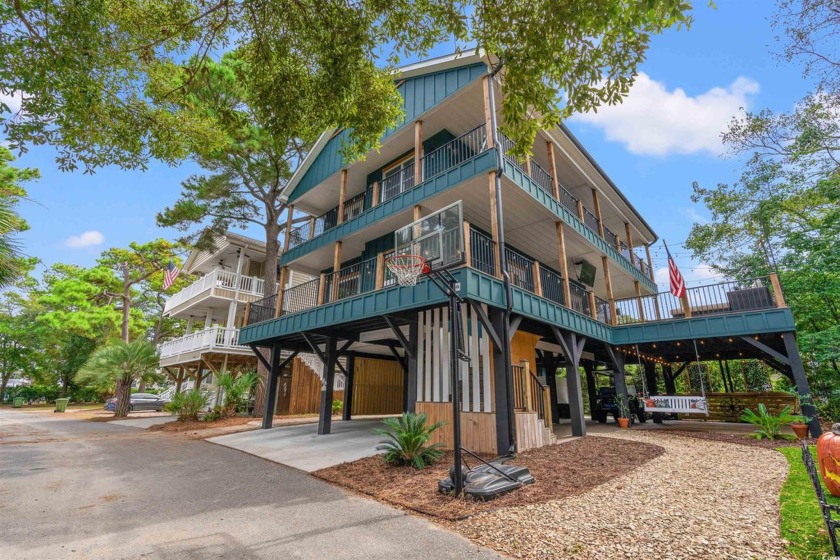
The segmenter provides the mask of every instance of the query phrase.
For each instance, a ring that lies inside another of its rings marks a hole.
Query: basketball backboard
[[[443,270],[465,265],[463,208],[461,200],[449,205],[401,228],[395,232],[395,255],[418,255],[424,258],[429,267],[430,271]]]

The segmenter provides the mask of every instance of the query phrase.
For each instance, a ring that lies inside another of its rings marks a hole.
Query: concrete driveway
[[[53,415],[29,414],[0,408],[0,556],[18,559],[159,558],[163,559],[366,558],[389,560],[396,558],[498,558],[497,555],[427,521],[343,491],[298,471],[228,448],[179,436]]]
[[[317,431],[317,424],[279,427],[266,430],[257,430],[221,436],[209,439],[207,441],[235,449],[285,465],[310,472],[377,454],[375,446],[384,436],[372,434],[373,429],[382,426],[381,419],[369,420],[333,421],[331,434],[318,436]]]

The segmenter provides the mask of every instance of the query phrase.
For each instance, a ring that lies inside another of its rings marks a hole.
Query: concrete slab
[[[316,424],[280,427],[267,430],[258,430],[221,436],[209,439],[207,441],[242,451],[275,462],[309,472],[379,454],[374,447],[384,437],[372,434],[373,429],[381,426],[381,420],[354,420],[350,421],[333,421],[331,434],[318,436]]]
[[[123,420],[110,421],[108,424],[142,429],[147,429],[153,426],[166,423],[171,422],[176,418],[172,415],[168,415],[164,416],[154,416],[134,418],[130,418]]]

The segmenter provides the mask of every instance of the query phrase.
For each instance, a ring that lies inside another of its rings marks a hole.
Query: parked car
[[[154,394],[148,393],[133,393],[130,398],[129,411],[162,411],[167,401]],[[109,411],[114,411],[116,404],[116,398],[111,398],[106,401],[104,408]]]

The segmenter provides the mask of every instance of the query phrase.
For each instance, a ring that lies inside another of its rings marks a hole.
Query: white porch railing
[[[165,342],[160,345],[160,358],[166,358],[200,350],[232,349],[241,350],[248,350],[247,346],[239,345],[238,340],[239,330],[235,328],[225,328],[218,325]]]
[[[214,288],[219,288],[236,291],[238,286],[238,292],[253,296],[262,297],[264,290],[264,279],[250,276],[239,275],[235,273],[216,269],[180,291],[172,295],[166,302],[164,312],[168,312],[185,301]]]

